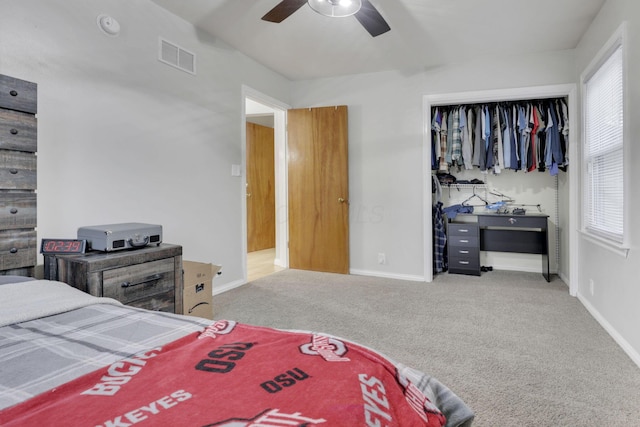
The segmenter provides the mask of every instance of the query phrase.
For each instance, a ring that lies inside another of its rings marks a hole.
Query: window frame
[[[580,232],[592,241],[626,256],[628,252],[630,235],[629,230],[629,204],[625,201],[625,196],[629,194],[629,148],[630,144],[629,133],[628,83],[627,60],[628,55],[627,50],[626,21],[615,32],[594,58],[581,75],[580,81],[582,104],[582,114],[581,118],[582,136],[581,163],[582,169],[581,184],[581,203],[582,211]],[[587,108],[586,87],[590,80],[612,56],[619,49],[621,49],[622,83],[622,103],[623,115],[622,138],[622,198],[624,202],[622,209],[622,230],[621,234],[603,232],[588,226],[586,215],[591,206],[587,206],[587,194],[589,184],[588,171],[590,158],[587,157],[586,148],[586,112]]]

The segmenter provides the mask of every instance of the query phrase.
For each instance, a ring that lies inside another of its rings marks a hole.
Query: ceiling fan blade
[[[280,23],[291,15],[307,3],[307,0],[283,0],[260,19],[276,23]]]
[[[367,0],[362,0],[362,7],[355,15],[356,18],[369,33],[374,37],[384,33],[390,30],[390,27],[374,6]]]

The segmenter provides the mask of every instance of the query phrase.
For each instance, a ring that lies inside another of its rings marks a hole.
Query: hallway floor
[[[282,267],[274,265],[275,255],[275,248],[261,250],[247,253],[247,269],[248,281],[251,281],[285,269]]]

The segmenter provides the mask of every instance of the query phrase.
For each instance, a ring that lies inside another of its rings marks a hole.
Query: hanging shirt
[[[524,106],[519,107],[519,130],[521,135],[520,148],[520,170],[526,170],[527,166],[527,153],[529,142],[528,112],[527,108]]]
[[[449,164],[457,165],[461,163],[462,153],[462,137],[460,108],[454,108],[452,115],[452,127],[451,132],[452,138],[450,158]]]
[[[465,128],[466,134],[463,140],[462,152],[462,156],[465,169],[469,170],[473,168],[473,129],[474,125],[473,114],[473,108],[469,108],[464,114],[465,118]]]
[[[531,105],[530,110],[530,121],[529,125],[530,129],[530,139],[528,155],[529,154],[527,165],[527,171],[529,172],[534,171],[537,167],[536,151],[537,139],[537,132],[539,124],[537,109],[535,105]]]
[[[435,273],[441,273],[447,270],[446,247],[446,240],[445,225],[443,215],[442,202],[438,201],[433,207],[432,211],[433,217],[433,267]]]
[[[482,118],[482,113],[480,108],[476,107],[474,110],[475,120],[475,129],[473,137],[474,138],[473,149],[473,156],[472,165],[480,167],[481,144],[483,144],[482,135],[483,135],[482,128],[483,119]]]
[[[551,167],[553,162],[552,146],[553,142],[552,141],[554,137],[553,133],[554,131],[554,115],[551,114],[552,107],[549,106],[547,109],[548,115],[547,121],[546,136],[546,144],[545,157],[544,159],[546,167]]]
[[[549,110],[550,114],[550,118],[553,122],[553,125],[550,131],[550,135],[551,137],[549,142],[548,153],[546,159],[548,168],[554,164],[560,166],[563,162],[562,154],[560,144],[560,133],[558,129],[558,123],[555,108],[551,107]]]
[[[493,133],[492,126],[493,126],[491,110],[488,106],[485,106],[485,116],[486,126],[485,130],[486,134],[486,168],[487,170],[492,168],[494,164],[493,145]]]
[[[446,111],[442,111],[442,118],[440,130],[440,153],[439,166],[438,170],[442,172],[448,172],[449,170],[448,165],[446,161],[447,139],[448,130],[447,129],[447,125],[448,119]]]
[[[536,108],[538,116],[539,124],[537,132],[537,138],[536,155],[538,171],[544,172],[546,167],[545,157],[546,143],[546,131],[548,118],[547,116],[548,110],[546,106],[541,102]]]
[[[508,107],[500,108],[500,110],[503,126],[503,153],[504,163],[503,165],[505,169],[511,169],[511,126],[509,118],[510,116]]]
[[[432,150],[431,161],[431,166],[432,170],[437,170],[439,162],[440,152],[440,130],[442,117],[441,117],[439,109],[436,107],[433,111],[433,116],[431,124],[432,143],[431,146]]]
[[[495,111],[493,112],[492,123],[493,140],[494,170],[494,174],[500,174],[503,168],[504,159],[503,152],[502,129],[502,125],[500,111],[498,106],[496,104]]]
[[[518,108],[515,104],[511,110],[512,139],[511,158],[511,168],[515,170],[519,170],[520,166],[520,155],[519,151],[520,143],[520,134],[518,131]]]
[[[458,164],[464,164],[465,169],[471,169],[471,144],[468,130],[469,130],[467,119],[467,114],[466,109],[463,105],[460,109],[460,119],[461,141],[461,157]]]
[[[445,160],[448,165],[452,164],[453,143],[454,125],[454,110],[449,110],[447,117],[447,144],[445,156]]]
[[[560,135],[561,149],[563,157],[563,161],[561,165],[562,169],[566,171],[566,167],[569,163],[568,147],[569,139],[569,134],[570,130],[569,125],[569,120],[568,109],[566,103],[562,99],[556,101],[559,110],[562,124],[562,128],[558,130],[560,130]]]

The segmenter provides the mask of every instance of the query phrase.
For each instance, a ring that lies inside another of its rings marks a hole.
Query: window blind
[[[623,119],[624,115],[623,100],[623,62],[622,45],[618,44],[598,69],[589,78],[585,83],[585,158],[584,201],[584,226],[587,231],[619,243],[623,243],[624,231],[624,218]]]

